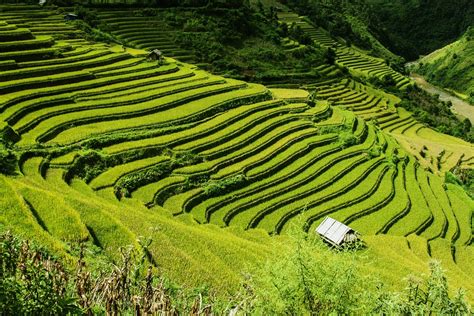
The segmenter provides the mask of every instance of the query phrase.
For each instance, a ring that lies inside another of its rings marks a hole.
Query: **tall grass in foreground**
[[[315,236],[299,231],[293,231],[288,241],[286,251],[245,276],[242,291],[227,298],[216,298],[205,289],[185,290],[175,286],[157,273],[157,269],[148,263],[146,250],[151,241],[142,242],[143,253],[124,248],[121,252],[122,259],[117,263],[85,264],[91,260],[84,256],[88,250],[81,246],[77,256],[76,269],[69,269],[59,261],[40,248],[7,232],[0,233],[0,308],[2,315],[36,314],[51,315],[63,314],[80,315],[104,314],[111,315],[128,314],[143,315],[176,315],[180,314],[197,315],[225,314],[232,315],[282,315],[337,314],[360,315],[374,314],[387,315],[466,315],[472,312],[460,289],[454,298],[449,295],[447,279],[439,262],[430,262],[431,275],[426,278],[410,276],[405,292],[397,293],[387,291],[382,283],[361,273],[362,266],[360,251],[348,250],[335,251],[330,249]]]

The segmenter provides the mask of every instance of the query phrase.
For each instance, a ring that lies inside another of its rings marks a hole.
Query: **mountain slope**
[[[417,59],[419,55],[427,54],[453,41],[461,35],[469,26],[474,24],[474,6],[472,0],[456,0],[447,2],[442,0],[397,0],[393,1],[379,0],[364,0],[369,6],[369,24],[379,40],[393,52],[402,56],[409,60]]]
[[[456,286],[464,286],[473,294],[472,277],[459,273],[462,251],[472,244],[472,202],[459,186],[445,184],[438,174],[458,163],[470,168],[474,161],[474,146],[429,130],[398,107],[398,98],[368,85],[364,80],[376,79],[398,91],[410,86],[409,80],[389,67],[386,63],[338,42],[323,30],[304,22],[303,17],[287,12],[280,17],[287,21],[294,20],[313,42],[333,53],[331,64],[314,67],[322,75],[305,87],[313,92],[314,99],[306,100],[307,93],[296,90],[272,90],[260,85],[214,75],[169,57],[160,62],[145,59],[147,52],[87,41],[78,34],[75,39],[59,37],[59,29],[70,34],[70,27],[56,11],[32,6],[6,6],[1,16],[5,39],[12,33],[26,35],[1,43],[0,50],[10,69],[0,71],[0,123],[3,141],[19,158],[17,176],[0,176],[0,226],[40,241],[60,255],[71,256],[70,245],[80,242],[113,259],[119,256],[119,248],[132,244],[138,249],[149,236],[155,242],[148,248],[150,260],[176,282],[192,286],[207,285],[219,293],[232,293],[238,290],[246,270],[284,253],[290,227],[307,228],[310,232],[327,215],[348,223],[363,234],[368,246],[369,261],[375,261],[373,271],[396,287],[406,274],[424,272],[426,258],[441,258],[446,263]],[[397,134],[431,140],[437,145],[445,141],[454,149],[440,148],[425,142],[421,151],[413,144],[405,146],[419,152],[420,157],[404,149],[395,139]],[[136,23],[136,18],[124,12],[114,27],[131,38],[128,25]],[[158,43],[161,34],[153,34],[142,43]],[[406,243],[414,233],[418,242]],[[282,233],[273,238],[264,232]]]
[[[422,74],[431,82],[446,88],[454,90],[461,93],[465,99],[469,99],[470,103],[474,104],[474,27],[471,27],[462,37],[453,43],[446,46],[422,58],[418,64],[416,71]]]

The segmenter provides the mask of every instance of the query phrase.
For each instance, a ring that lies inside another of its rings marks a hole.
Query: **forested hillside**
[[[409,60],[417,59],[420,55],[424,55],[444,46],[455,40],[464,33],[469,26],[474,24],[474,4],[469,0],[457,0],[448,2],[441,0],[428,1],[420,0],[397,0],[393,1],[377,0],[338,1],[306,0],[285,0],[290,7],[297,9],[300,14],[307,15],[316,23],[328,29],[333,35],[348,38],[360,46],[368,48],[385,58],[394,58],[390,51]]]
[[[453,43],[446,46],[422,58],[417,64],[416,71],[424,75],[430,81],[442,87],[448,88],[460,93],[462,98],[466,99],[472,104],[474,104],[474,27],[471,27],[462,37]]]
[[[451,1],[437,0],[395,0],[391,1],[379,0],[364,0],[369,6],[370,17],[369,24],[370,28],[381,42],[393,52],[402,56],[409,60],[417,59],[421,55],[425,55],[456,40],[466,31],[468,27],[474,25],[474,3],[470,0],[455,0]]]

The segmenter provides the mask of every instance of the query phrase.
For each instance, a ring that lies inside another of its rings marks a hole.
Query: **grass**
[[[180,194],[174,195],[166,200],[163,205],[163,209],[164,208],[168,210],[174,215],[176,215],[184,212],[186,204],[191,198],[197,195],[202,192],[202,188],[198,188]]]
[[[216,171],[228,166],[232,168],[222,172],[215,178],[223,178],[225,173],[239,172],[239,168],[234,166],[239,162],[242,168],[245,164],[245,159],[254,157],[252,153],[261,152],[265,149],[265,153],[271,152],[275,149],[285,144],[292,139],[296,139],[300,136],[307,134],[314,134],[315,132],[307,122],[295,121],[289,124],[279,126],[261,136],[258,142],[254,142],[246,143],[243,147],[236,150],[229,150],[230,154],[226,155],[222,154],[217,159],[211,160],[195,165],[181,168],[174,172],[182,174],[191,174],[193,173],[213,170]],[[236,143],[241,144],[242,138],[249,135],[245,135],[233,139],[233,141],[213,148],[213,152],[221,152],[229,148],[233,149],[231,146]],[[209,151],[203,153],[203,155],[210,155]],[[266,155],[260,154],[259,157],[263,157]],[[289,134],[292,130],[296,133]],[[247,133],[253,135],[258,135],[260,134]]]
[[[385,230],[387,226],[391,225],[397,217],[403,215],[405,211],[409,211],[410,203],[405,187],[404,168],[402,164],[397,165],[398,170],[397,175],[394,181],[394,195],[388,204],[379,209],[375,212],[356,218],[350,222],[350,226],[352,227],[362,234],[367,235],[373,235]]]
[[[19,189],[19,193],[24,199],[38,223],[44,230],[59,240],[65,242],[77,242],[82,240],[86,240],[89,236],[89,232],[81,220],[79,215],[75,210],[71,208],[55,195],[48,192],[39,192],[37,190],[26,187]]]
[[[204,135],[192,141],[188,141],[184,144],[175,147],[176,150],[183,150],[202,151],[207,154],[213,151],[209,148],[223,146],[226,140],[232,140],[241,135],[253,127],[258,126],[264,122],[269,122],[272,117],[283,115],[289,112],[306,109],[306,106],[301,104],[293,105],[281,105],[273,101],[261,104],[259,103],[233,109],[197,127],[191,131],[184,131],[185,135],[198,135],[203,133],[203,131],[207,131],[212,127],[223,127],[210,135]],[[232,117],[234,113],[238,115],[236,118]],[[251,109],[242,113],[241,110]],[[267,109],[267,104],[272,106]]]
[[[456,241],[456,245],[468,245],[472,240],[472,215],[474,210],[474,206],[473,201],[466,197],[464,192],[460,188],[450,184],[447,184],[447,193],[459,226],[459,235]]]
[[[53,40],[51,36],[36,36],[35,39],[24,40],[14,41],[0,42],[0,53],[25,50],[30,50],[38,48],[47,48],[53,46]]]
[[[264,96],[266,95],[266,90],[260,86],[253,86],[248,88],[219,94],[214,96],[206,97],[199,100],[190,102],[183,106],[158,112],[150,115],[142,116],[135,112],[133,118],[117,118],[107,121],[93,124],[89,124],[73,128],[60,133],[50,141],[56,143],[70,143],[95,135],[106,132],[121,130],[160,124],[167,124],[169,125],[181,122],[191,121],[207,113],[211,113],[221,107],[232,102],[238,102],[246,98]],[[172,102],[184,103],[182,94],[162,98],[159,103],[154,101],[153,112],[157,107],[157,103],[171,107]],[[220,88],[224,90],[238,88],[242,86],[242,82],[232,82]],[[216,91],[209,91],[209,88],[202,88],[202,93],[209,94],[216,93]],[[189,98],[196,98],[196,91],[188,92]],[[46,132],[49,128],[45,125]],[[133,105],[131,109],[137,109]],[[138,121],[136,117],[142,117]],[[71,115],[73,119],[75,115]]]
[[[254,203],[249,215],[236,213],[239,209],[230,205],[218,212],[222,213],[226,209],[230,209],[232,214],[236,217],[232,217],[226,215],[228,219],[235,223],[242,223],[242,225],[248,225],[252,217],[258,215],[259,220],[253,220],[253,225],[266,229],[268,231],[274,231],[276,223],[265,226],[265,221],[269,218],[273,218],[279,220],[280,216],[273,214],[276,212],[289,213],[298,209],[301,205],[305,205],[311,201],[317,200],[318,194],[325,196],[323,188],[338,190],[335,184],[345,177],[350,168],[355,168],[350,160],[345,164],[340,164],[333,168],[334,174],[325,173],[317,177],[310,177],[310,181],[305,181],[297,182],[298,186],[289,186],[290,190],[280,189],[284,192],[280,192],[278,187],[274,188],[276,195],[263,194],[263,191],[259,194],[261,198],[257,200],[258,204]],[[255,197],[251,196],[247,199],[238,200],[238,203],[249,201],[255,201]],[[360,158],[353,158],[353,161],[360,163]],[[212,215],[218,218],[218,213]],[[242,216],[248,220],[241,220]]]
[[[330,211],[332,207],[345,205],[359,199],[364,199],[379,185],[382,176],[386,173],[387,169],[383,164],[377,165],[375,161],[365,164],[363,171],[361,167],[353,168],[347,176],[342,178],[329,188],[324,196],[320,196],[321,192],[310,197],[302,203],[298,203],[298,208],[292,207],[297,212],[289,212],[283,216],[276,214],[261,222],[260,227],[271,228],[275,227],[275,231],[280,232],[290,225],[292,219],[296,213],[303,213],[303,218],[306,218],[306,223],[310,228],[315,220],[320,218]]]
[[[428,175],[424,174],[417,177],[418,181],[424,197],[431,212],[433,216],[433,221],[427,229],[422,232],[422,236],[426,237],[429,240],[434,239],[438,237],[445,237],[446,231],[448,224],[446,217],[437,199],[433,193],[428,182]]]
[[[176,134],[167,135],[144,139],[141,139],[117,144],[104,148],[104,151],[110,154],[122,152],[131,149],[145,148],[151,146],[158,146],[176,142],[180,143],[182,139],[184,141],[201,135],[203,136],[207,135],[209,131],[218,130],[231,122],[238,121],[239,118],[245,118],[245,115],[252,113],[254,111],[259,109],[260,103],[255,104],[249,104],[231,110],[194,127]],[[273,101],[269,101],[270,106],[271,104],[279,105]]]
[[[14,126],[18,131],[22,132],[29,131],[28,126],[34,125],[35,126],[39,124],[43,121],[50,118],[55,118],[63,114],[70,113],[77,113],[81,111],[86,111],[96,109],[112,108],[116,111],[114,112],[109,111],[109,113],[114,113],[119,112],[115,109],[119,106],[122,110],[128,105],[136,105],[133,107],[138,110],[149,107],[150,105],[149,101],[172,94],[203,87],[210,86],[216,84],[222,83],[221,79],[217,80],[192,83],[186,81],[180,85],[179,81],[175,85],[171,84],[171,86],[163,84],[164,88],[152,90],[153,92],[148,91],[137,95],[131,94],[126,97],[118,99],[113,98],[97,101],[92,101],[78,102],[72,105],[73,104],[60,105],[52,107],[47,107],[27,115]],[[139,104],[139,103],[149,102],[145,104]],[[87,116],[85,113],[83,117]]]

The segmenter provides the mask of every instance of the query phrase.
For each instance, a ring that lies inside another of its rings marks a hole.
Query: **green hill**
[[[474,25],[474,7],[471,0],[457,0],[448,2],[441,0],[428,1],[416,0],[405,1],[399,0],[392,1],[380,0],[364,0],[367,5],[370,19],[366,21],[376,37],[393,52],[404,57],[408,60],[415,60],[421,55],[425,55],[454,41],[464,33],[468,27]]]
[[[474,104],[474,27],[471,27],[462,37],[453,43],[446,46],[420,59],[415,71],[422,74],[431,82],[442,87],[450,89],[461,94],[461,96],[472,104]]]
[[[288,25],[308,44],[301,44],[296,37],[283,42],[287,50],[313,45],[326,54],[310,70],[315,76],[307,76],[291,90],[284,75],[276,88],[213,74],[189,63],[196,55],[192,49],[183,51],[177,43],[169,40],[169,27],[156,21],[173,11],[161,11],[148,18],[129,8],[96,8],[96,14],[111,28],[100,39],[120,38],[132,47],[91,40],[90,31],[64,19],[58,8],[29,5],[0,5],[0,126],[1,130],[0,227],[40,244],[72,266],[82,256],[77,253],[78,242],[86,248],[86,260],[98,266],[104,258],[115,263],[122,255],[121,248],[131,246],[144,253],[144,260],[172,281],[191,290],[203,288],[224,300],[239,298],[247,283],[261,266],[278,267],[284,258],[299,262],[295,268],[318,267],[328,256],[343,266],[346,260],[353,260],[363,276],[371,278],[369,294],[380,280],[388,290],[402,290],[406,275],[427,273],[429,259],[441,260],[451,284],[450,293],[460,286],[468,290],[467,299],[474,302],[472,267],[472,215],[474,203],[455,177],[446,182],[444,175],[455,168],[469,172],[474,166],[474,144],[437,132],[400,107],[402,96],[414,91],[413,82],[381,59],[332,35],[328,31],[284,7],[272,17],[283,30]],[[310,236],[327,215],[336,218],[360,232],[367,248],[346,254],[315,248],[301,261],[300,242],[291,231],[306,231]],[[299,279],[299,274],[291,268],[282,272],[267,270],[269,279],[285,282],[287,275]],[[146,49],[158,46],[167,47],[162,61],[148,59]],[[302,291],[283,287],[276,305]],[[326,281],[338,271],[328,269]],[[311,288],[318,289],[318,281]]]

